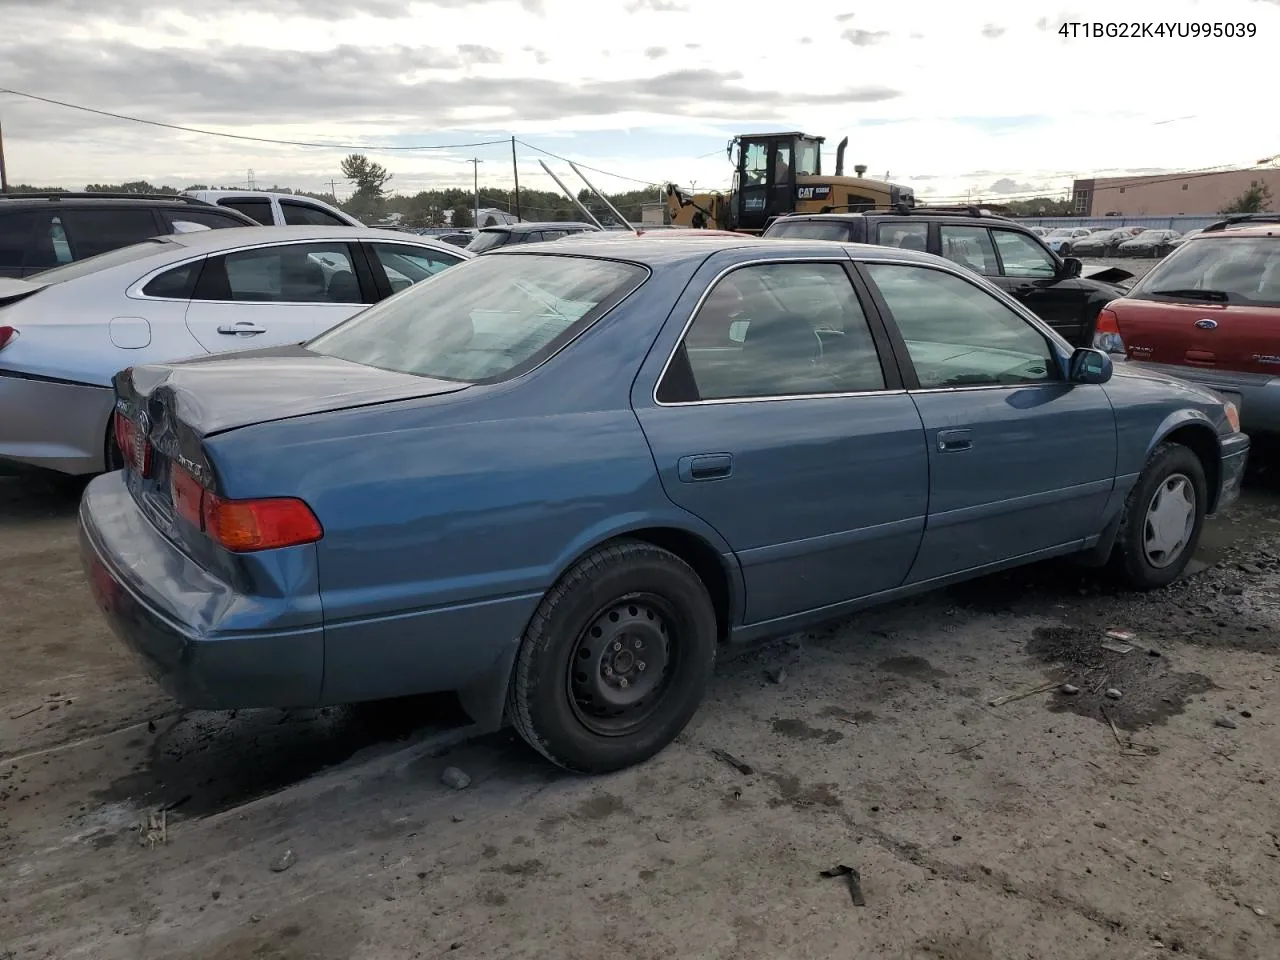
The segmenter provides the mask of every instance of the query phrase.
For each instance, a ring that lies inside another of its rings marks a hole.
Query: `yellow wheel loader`
[[[849,140],[846,136],[837,147],[834,174],[826,177],[822,170],[822,145],[826,139],[797,132],[738,135],[729,142],[726,152],[735,169],[730,193],[713,192],[690,195],[673,184],[666,185],[666,212],[671,225],[759,234],[773,218],[790,214],[869,210],[915,206],[914,192],[908,187],[862,177],[867,167],[855,166],[856,177],[843,176],[844,153]]]

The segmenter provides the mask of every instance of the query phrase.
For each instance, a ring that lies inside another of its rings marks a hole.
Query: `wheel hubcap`
[[[1183,553],[1190,541],[1196,520],[1196,498],[1195,489],[1189,478],[1181,474],[1173,474],[1164,480],[1153,495],[1147,509],[1144,526],[1144,547],[1147,560],[1153,567],[1164,568],[1176,561]]]
[[[603,735],[617,736],[628,733],[642,725],[655,710],[665,692],[673,664],[674,614],[668,605],[658,597],[639,596],[616,601],[603,609],[583,632],[576,643],[569,666],[571,704],[579,720],[591,731]]]

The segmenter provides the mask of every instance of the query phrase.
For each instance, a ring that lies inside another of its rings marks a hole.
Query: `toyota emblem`
[[[1207,318],[1206,318],[1195,321],[1195,327],[1206,330],[1215,329],[1218,325],[1217,321]]]

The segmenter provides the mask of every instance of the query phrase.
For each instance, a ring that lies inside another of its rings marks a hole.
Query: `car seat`
[[[925,240],[919,234],[913,233],[909,233],[902,236],[898,245],[901,249],[905,249],[924,252],[928,249]]]
[[[343,269],[335,272],[329,279],[327,289],[327,299],[332,302],[341,303],[361,303],[361,295],[359,285],[352,271]]]

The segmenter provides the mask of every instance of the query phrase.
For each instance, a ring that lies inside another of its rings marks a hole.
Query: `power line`
[[[8,88],[0,88],[1,93],[114,119],[183,132],[243,141],[270,144],[314,148],[377,151],[421,151],[469,148],[508,143],[507,138],[466,143],[431,145],[385,146],[362,144],[324,143],[275,139],[203,129],[116,113],[54,99]]]
[[[660,185],[655,181],[648,181],[608,171],[588,165],[579,161],[573,161],[565,157],[517,138],[516,142],[530,149],[566,163],[574,163],[581,168],[607,176],[651,187]]]

